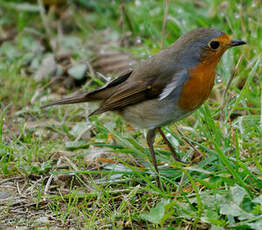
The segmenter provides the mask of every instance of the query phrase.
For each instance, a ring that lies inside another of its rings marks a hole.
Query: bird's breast
[[[181,92],[180,98],[178,102],[178,106],[183,109],[187,111],[191,111],[194,110],[204,103],[204,102],[208,97],[212,89],[214,84],[214,80],[216,72],[216,67],[217,63],[209,63],[209,66],[205,63],[200,63],[195,67],[188,70],[188,73],[190,76],[186,83],[183,86]]]
[[[166,98],[162,100],[157,99],[147,100],[137,104],[126,107],[118,113],[123,116],[125,120],[137,127],[144,128],[150,128],[148,129],[159,127],[181,119],[191,113],[179,108],[175,103],[174,105],[173,100]]]

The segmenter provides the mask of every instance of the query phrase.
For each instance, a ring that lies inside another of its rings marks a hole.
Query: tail
[[[113,80],[107,84],[103,87],[87,93],[82,93],[82,94],[54,101],[40,107],[42,108],[40,109],[56,105],[72,104],[77,103],[87,102],[94,101],[102,101],[106,99],[112,95],[116,87],[128,79],[132,72],[132,70],[128,70],[128,71],[123,73],[117,78]],[[99,110],[100,111],[96,111],[91,115],[96,114],[103,112]]]
[[[89,98],[89,93],[84,93],[86,94],[83,94],[75,96],[64,98],[57,100],[51,102],[45,105],[41,106],[41,109],[56,105],[72,104],[85,102],[92,101],[93,101],[93,98]]]

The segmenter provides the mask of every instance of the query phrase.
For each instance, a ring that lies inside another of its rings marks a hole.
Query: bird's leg
[[[147,138],[147,144],[148,144],[152,159],[152,162],[156,172],[157,176],[157,183],[159,188],[161,189],[161,185],[159,173],[156,161],[155,152],[153,146],[155,138],[155,129],[150,129],[147,133],[146,140]]]
[[[170,143],[161,129],[162,128],[158,128],[158,130],[162,137],[164,141],[170,150],[174,159],[177,161],[182,162],[177,155],[177,154],[173,147]]]

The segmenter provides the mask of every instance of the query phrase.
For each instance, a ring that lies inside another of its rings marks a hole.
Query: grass
[[[262,229],[262,165],[261,90],[262,86],[261,47],[262,25],[258,17],[262,12],[262,4],[258,1],[213,1],[209,0],[197,1],[170,1],[164,46],[168,46],[182,34],[196,27],[214,27],[230,34],[235,38],[246,40],[249,45],[233,49],[225,54],[218,67],[216,84],[208,101],[188,118],[164,128],[164,131],[182,159],[193,162],[186,165],[175,162],[161,138],[157,136],[156,140],[157,158],[162,181],[167,191],[162,191],[156,186],[155,176],[143,130],[135,130],[115,114],[107,113],[87,119],[86,106],[89,112],[94,109],[94,105],[73,105],[40,110],[40,105],[53,95],[69,94],[78,89],[67,86],[61,79],[53,83],[48,79],[36,81],[34,76],[46,54],[53,53],[49,43],[52,39],[58,41],[58,47],[69,48],[72,53],[71,63],[82,63],[95,57],[97,52],[93,47],[109,41],[114,42],[124,37],[129,45],[119,49],[130,53],[137,59],[144,59],[160,50],[164,8],[165,4],[161,1],[131,1],[125,3],[126,10],[132,24],[133,32],[130,36],[127,32],[131,29],[126,20],[121,24],[121,10],[117,3],[113,2],[106,7],[104,2],[78,0],[77,5],[69,5],[63,14],[57,6],[56,15],[49,11],[48,17],[52,38],[47,37],[45,28],[40,22],[36,27],[35,21],[42,22],[36,7],[33,12],[21,1],[16,1],[16,7],[7,1],[2,1],[4,8],[0,9],[0,31],[9,31],[14,27],[17,33],[13,38],[3,42],[0,48],[0,148],[0,226],[12,228],[16,226],[39,229],[43,228],[110,229]],[[86,79],[90,83],[82,88],[89,90],[98,87],[103,81],[97,75]],[[240,57],[242,58],[227,92],[224,97],[224,92],[230,79],[232,72]],[[55,22],[59,14],[65,16],[61,22],[63,36],[57,32],[59,27]],[[193,144],[196,150],[186,143],[185,139]],[[135,41],[141,41],[138,46]]]

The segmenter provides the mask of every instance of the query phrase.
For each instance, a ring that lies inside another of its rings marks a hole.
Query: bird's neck
[[[216,68],[218,61],[206,60],[207,61],[202,61],[201,63],[194,67],[190,69],[189,69],[188,73],[190,76],[188,80],[184,85],[181,92],[181,96],[179,102],[179,106],[183,109],[190,111],[194,110],[204,103],[204,102],[208,97],[213,87],[216,72]]]

